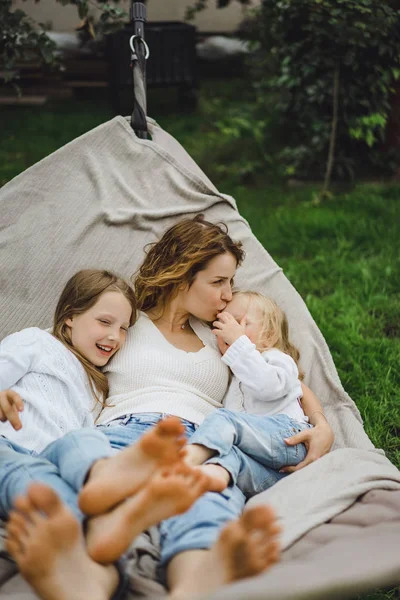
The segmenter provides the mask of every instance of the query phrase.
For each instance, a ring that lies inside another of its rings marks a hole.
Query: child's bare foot
[[[18,565],[23,576],[43,600],[85,600],[92,598],[98,600],[106,600],[112,596],[118,584],[118,575],[115,567],[98,565],[88,556],[80,524],[66,506],[62,504],[58,497],[52,489],[42,483],[32,483],[26,496],[17,498],[16,505],[17,511],[11,512],[7,528],[8,538],[6,544],[7,549]]]
[[[81,511],[88,515],[95,515],[103,513],[135,493],[144,485],[157,468],[170,465],[182,460],[182,447],[186,444],[184,427],[178,417],[168,417],[160,422],[142,436],[138,442],[115,455],[114,457],[100,460],[92,467],[88,481],[79,495],[79,504]]]
[[[94,517],[88,522],[87,545],[89,554],[96,561],[102,563],[108,563],[117,559],[129,546],[135,537],[143,531],[165,519],[184,512],[189,509],[200,496],[210,489],[210,479],[200,471],[182,463],[156,472],[146,486],[135,495],[124,502],[107,514]]]

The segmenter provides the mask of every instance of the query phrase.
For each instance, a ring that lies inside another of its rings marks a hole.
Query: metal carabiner
[[[144,39],[141,36],[137,35],[132,35],[129,42],[130,46],[131,49],[133,54],[137,54],[133,45],[133,40],[138,37],[143,44],[145,49],[145,60],[147,60],[150,55],[149,47],[148,46]]]

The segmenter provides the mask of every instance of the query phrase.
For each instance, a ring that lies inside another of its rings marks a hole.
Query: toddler
[[[237,484],[246,496],[250,497],[264,490],[286,475],[279,471],[288,465],[296,465],[306,457],[306,449],[304,443],[289,447],[284,440],[311,426],[302,409],[301,403],[302,391],[298,370],[299,352],[290,341],[286,315],[273,300],[255,292],[242,291],[234,294],[233,299],[213,324],[223,361],[230,367],[233,377],[225,402],[225,408],[217,410],[208,416],[190,439],[187,460],[194,463],[198,457],[225,468],[232,482]]]

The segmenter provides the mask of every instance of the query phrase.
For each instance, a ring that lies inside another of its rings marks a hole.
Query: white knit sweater
[[[19,393],[24,402],[24,409],[20,414],[22,428],[16,432],[8,422],[0,424],[0,435],[30,450],[40,452],[51,442],[70,431],[87,426],[94,426],[93,414],[94,400],[87,375],[78,359],[58,340],[46,331],[33,327],[13,334],[5,338],[0,344],[0,390],[11,389]]]
[[[229,378],[229,369],[222,361],[214,336],[208,327],[196,319],[190,318],[190,325],[205,346],[197,352],[186,352],[171,345],[146,314],[142,313],[134,327],[129,329],[125,344],[105,368],[110,388],[109,406],[102,411],[97,423],[102,424],[127,414],[152,412],[171,414],[199,425],[208,414],[216,408],[221,408]]]
[[[226,351],[222,359],[231,369],[234,375],[225,400],[225,408],[260,415],[268,415],[285,414],[299,422],[308,422],[308,418],[305,416],[299,401],[302,396],[302,392],[297,365],[290,356],[276,349],[273,349],[260,353],[245,334],[234,342]]]

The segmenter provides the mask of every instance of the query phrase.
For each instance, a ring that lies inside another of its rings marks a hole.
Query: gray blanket
[[[334,451],[319,461],[285,479],[248,503],[269,502],[276,508],[283,527],[284,560],[266,574],[223,589],[212,598],[343,598],[372,587],[400,584],[400,474],[380,450],[376,450],[364,432],[360,415],[354,403],[343,389],[326,343],[301,298],[278,266],[253,235],[247,223],[238,213],[233,199],[220,193],[175,140],[151,121],[152,141],[137,140],[125,119],[117,117],[69,144],[18,176],[0,191],[1,226],[0,231],[0,337],[27,326],[49,326],[58,295],[68,277],[82,267],[106,267],[129,277],[142,260],[144,245],[158,238],[166,228],[182,216],[202,212],[212,221],[225,221],[233,238],[243,240],[247,255],[236,279],[237,286],[259,290],[275,298],[288,314],[294,341],[300,348],[307,383],[320,398],[336,436]],[[131,551],[132,596],[158,597],[164,592],[154,580],[157,558],[157,529],[137,539]],[[11,578],[14,566],[4,558],[0,567],[1,596],[13,598],[33,597],[18,575]]]

